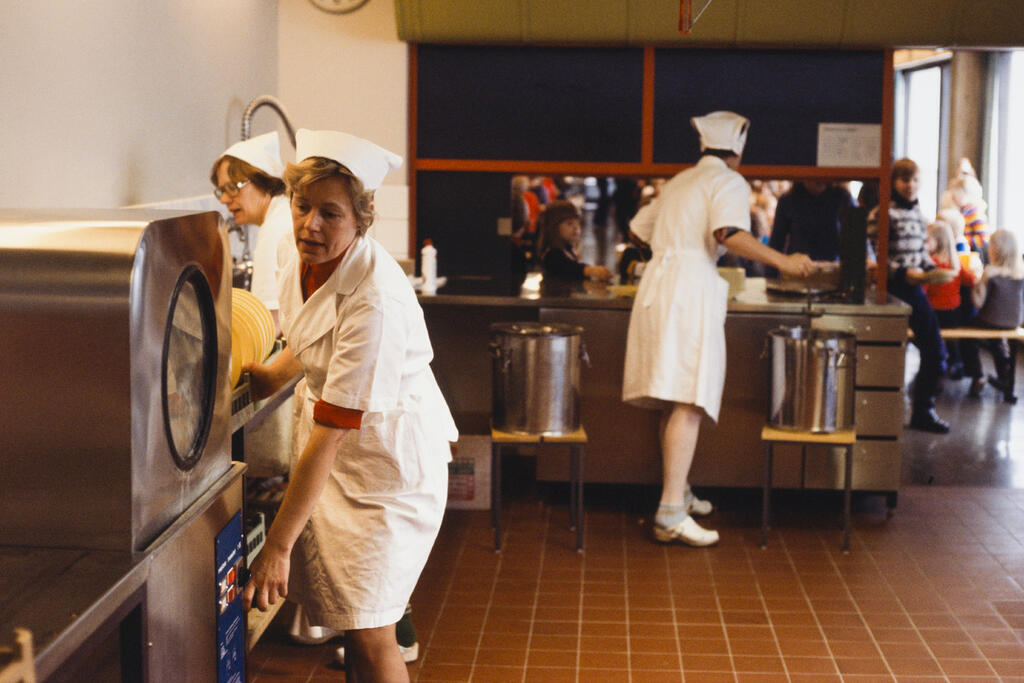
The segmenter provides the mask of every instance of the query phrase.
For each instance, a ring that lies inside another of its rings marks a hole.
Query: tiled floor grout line
[[[630,616],[630,604],[629,555],[627,543],[627,536],[625,532],[625,518],[623,515],[623,529],[621,545],[623,559],[622,566],[623,577],[624,611],[626,638],[627,676],[627,680],[632,683],[632,661],[633,657],[631,623]]]
[[[484,612],[483,624],[478,635],[474,650],[473,658],[470,664],[470,668],[469,681],[472,682],[477,662],[480,652],[484,633],[496,591],[498,580],[504,560],[504,555],[498,551],[499,558],[494,568],[494,574],[492,579],[491,586]],[[508,528],[506,525],[506,534]]]
[[[719,616],[719,623],[722,629],[725,639],[728,657],[734,681],[738,681],[735,662],[732,650],[732,646],[721,603],[721,599],[718,592],[717,583],[710,555],[711,550],[707,548],[699,549],[703,553],[703,557],[711,582],[712,588],[714,592],[716,608]]]
[[[458,572],[452,572],[451,576],[445,585],[440,607],[435,615],[429,636],[420,655],[421,662],[426,658],[430,650],[434,635],[439,632],[438,623],[447,606],[449,598],[451,594],[452,587],[458,579]],[[464,555],[468,537],[468,533],[462,533],[460,542],[458,544],[458,549],[452,566],[458,567]],[[419,672],[418,667],[416,677],[418,680]]]
[[[522,683],[526,682],[530,664],[530,652],[533,640],[533,635],[537,611],[540,598],[542,579],[547,555],[546,551],[550,525],[551,509],[547,504],[542,507],[545,513],[543,517],[543,535],[540,545],[540,555],[537,572],[536,583],[531,609],[530,628],[527,635],[526,652],[526,660],[524,664],[522,676]]]
[[[682,649],[680,645],[679,622],[676,605],[675,597],[675,593],[673,589],[674,583],[672,579],[671,565],[669,561],[668,549],[667,545],[662,551],[662,555],[666,568],[666,572],[668,577],[669,597],[670,606],[672,614],[672,621],[676,644],[676,652],[681,680],[685,681],[685,675],[683,665]]]
[[[917,626],[907,610],[902,597],[895,591],[886,573],[882,571],[873,553],[866,549],[872,564],[885,584],[896,598],[899,603],[902,613],[912,625],[915,633],[927,647],[927,643],[924,639]],[[872,628],[868,626],[859,605],[856,600],[852,600],[862,620],[868,628],[869,633],[871,637],[871,641],[882,656],[886,666],[895,680],[899,679],[891,672],[893,671],[887,657],[883,651]],[[916,568],[920,571],[922,571],[916,559],[904,552],[907,557],[912,560]],[[941,671],[942,669],[929,646],[929,652],[932,652],[933,658]],[[943,678],[947,681],[949,680],[944,671],[942,671]],[[846,584],[844,576],[844,586]],[[846,590],[849,592],[848,585]]]
[[[578,604],[577,644],[576,651],[575,679],[578,683],[580,674],[582,641],[584,615],[584,602],[586,595],[584,591],[586,584],[586,556],[583,551],[579,551],[581,558],[579,569],[580,593]],[[576,524],[584,524],[583,528],[585,533],[586,526],[583,519],[578,519]],[[582,514],[585,516],[585,510]],[[584,542],[584,549],[586,545]]]
[[[829,653],[829,657],[837,675],[842,679],[843,675],[839,668],[833,649],[818,617],[817,611],[813,604],[807,591],[803,580],[798,570],[787,543],[783,534],[777,534],[778,541],[782,547],[789,567],[792,570],[800,589],[800,593],[807,604],[816,625]]]
[[[971,633],[970,629],[965,628],[962,618],[958,616],[949,608],[949,604],[943,596],[941,603],[945,605],[947,613],[951,615],[956,623],[964,632],[970,640],[971,644],[984,656],[985,662],[992,674],[1001,680],[1003,680],[996,673],[988,656],[980,646],[972,633]],[[945,676],[945,671],[939,663],[939,658],[935,656],[935,652],[929,644],[928,641],[925,641],[925,645],[931,653],[943,674]],[[918,627],[910,617],[910,622],[913,626],[914,631],[923,641],[925,639]],[[910,558],[914,560],[914,565],[920,567],[916,558]],[[987,547],[984,551],[991,555],[993,554],[991,552]],[[985,601],[991,608],[991,600],[987,599]],[[997,524],[998,522],[994,515],[990,515]],[[972,580],[972,587],[977,590],[975,583]],[[936,591],[936,595],[942,595],[941,591]],[[999,613],[993,607],[992,610],[997,614]],[[904,601],[900,600],[900,604],[902,605]],[[946,676],[946,680],[948,681],[950,677]],[[929,584],[931,584],[931,579],[929,579]],[[1005,619],[1003,624],[1006,624]],[[909,619],[909,612],[907,616]]]
[[[779,641],[774,622],[771,617],[766,598],[763,591],[760,578],[758,574],[756,566],[752,559],[749,547],[745,553],[747,559],[747,563],[754,575],[759,597],[769,625],[776,648],[782,661],[783,671],[786,676],[787,682],[792,680],[785,658],[783,655],[780,641]]]

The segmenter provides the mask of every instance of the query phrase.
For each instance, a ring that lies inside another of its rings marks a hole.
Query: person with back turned
[[[725,322],[729,284],[717,274],[716,261],[725,250],[772,266],[787,274],[806,276],[814,270],[807,254],[784,254],[761,243],[750,234],[749,185],[737,171],[750,121],[732,112],[718,111],[690,120],[700,137],[702,156],[697,164],[669,179],[658,198],[639,210],[630,225],[631,237],[649,244],[653,253],[639,287],[630,317],[624,374],[623,401],[640,407],[660,410],[663,469],[663,488],[653,527],[655,540],[701,546],[718,543],[718,532],[702,528],[691,516],[710,514],[712,503],[694,497],[687,481],[703,416],[717,420],[725,376]]]

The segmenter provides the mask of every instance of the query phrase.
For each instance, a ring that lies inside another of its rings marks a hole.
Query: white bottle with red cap
[[[423,283],[421,287],[421,293],[431,295],[436,294],[437,284],[437,251],[430,239],[426,239],[421,250],[421,271]]]

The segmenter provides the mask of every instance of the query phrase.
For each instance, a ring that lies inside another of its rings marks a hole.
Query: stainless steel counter
[[[486,433],[491,405],[491,369],[487,343],[490,323],[522,321],[562,322],[581,325],[591,364],[583,369],[581,385],[581,415],[590,438],[587,450],[587,482],[658,483],[661,476],[657,413],[627,406],[620,401],[626,332],[633,299],[614,296],[608,288],[590,283],[555,287],[528,280],[516,297],[474,290],[472,283],[459,283],[450,291],[440,290],[438,295],[420,297],[436,355],[432,366],[463,433]],[[704,425],[691,477],[694,484],[713,486],[759,486],[761,481],[760,429],[764,425],[770,391],[769,360],[764,352],[768,332],[781,324],[854,331],[858,340],[857,400],[858,458],[869,464],[855,469],[854,489],[893,492],[898,488],[902,413],[903,356],[909,307],[894,298],[884,305],[819,302],[766,292],[763,279],[748,279],[746,290],[730,302],[726,326],[728,364],[723,403],[718,426]],[[803,464],[801,454],[786,452],[776,458],[775,482],[781,487],[838,488],[841,460],[828,452]],[[543,479],[568,479],[568,453],[540,459],[537,475]]]
[[[633,297],[615,295],[613,286],[597,282],[547,282],[538,274],[532,274],[516,292],[502,293],[485,278],[453,278],[434,295],[419,295],[419,301],[423,307],[454,305],[469,307],[536,308],[564,308],[630,310],[633,303]],[[747,278],[744,290],[729,302],[729,313],[785,313],[819,315],[824,313],[844,315],[892,315],[900,310],[909,315],[909,306],[889,295],[886,305],[874,303],[873,291],[869,293],[864,304],[810,300],[800,296],[772,293],[767,290],[765,278]]]
[[[0,631],[7,639],[15,627],[28,629],[33,635],[36,673],[39,681],[83,680],[87,674],[102,680],[213,680],[216,675],[217,654],[213,620],[201,618],[216,611],[213,553],[213,536],[241,506],[241,480],[245,466],[237,462],[143,552],[0,546]]]

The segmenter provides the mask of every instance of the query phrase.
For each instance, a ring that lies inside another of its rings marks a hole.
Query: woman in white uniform
[[[457,439],[455,425],[429,366],[433,354],[421,310],[404,271],[380,244],[364,234],[372,220],[372,195],[387,173],[401,165],[401,158],[365,140],[339,132],[300,130],[297,135],[297,163],[286,168],[297,254],[282,270],[280,293],[282,329],[288,345],[270,366],[250,366],[258,396],[269,393],[298,371],[303,371],[301,417],[296,430],[301,450],[294,459],[290,484],[244,593],[245,604],[264,609],[284,595],[303,606],[311,622],[345,632],[346,681],[408,681],[395,631],[440,527],[446,501],[450,442]]]
[[[278,133],[274,131],[233,144],[213,163],[210,178],[215,187],[214,194],[231,213],[238,226],[249,224],[258,226],[253,258],[252,280],[250,290],[269,308],[278,329],[278,251],[284,237],[291,234],[292,223],[282,175],[284,168],[280,157]],[[290,240],[286,240],[282,248],[291,248]]]
[[[717,421],[724,381],[726,356],[724,328],[728,297],[728,283],[717,274],[716,262],[726,249],[748,259],[761,261],[789,274],[806,275],[814,269],[808,256],[801,254],[785,255],[764,245],[750,234],[749,185],[737,171],[750,121],[732,112],[714,112],[690,120],[700,136],[702,156],[698,163],[669,180],[658,197],[639,211],[629,225],[634,239],[651,247],[653,254],[641,280],[630,318],[624,374],[623,400],[639,407],[662,410],[661,437],[663,464],[663,489],[653,531],[657,541],[703,546],[718,542],[718,533],[701,527],[690,516],[710,514],[712,504],[694,497],[687,480],[703,415]]]

